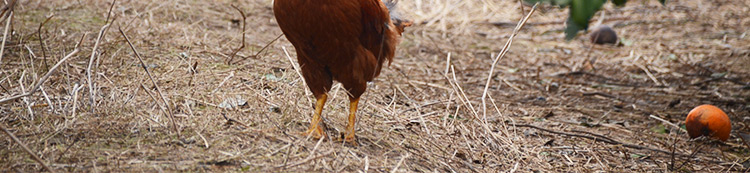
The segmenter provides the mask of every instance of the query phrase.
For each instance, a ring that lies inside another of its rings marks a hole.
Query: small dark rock
[[[554,142],[554,139],[552,139],[544,143],[544,146],[552,146]]]
[[[673,108],[674,107],[682,101],[679,99],[674,99],[676,100],[672,100],[668,105],[669,108]]]
[[[540,96],[536,98],[536,100],[541,101],[546,101],[546,98],[541,96]]]
[[[597,27],[589,34],[590,36],[590,40],[592,43],[599,44],[616,44],[618,40],[617,34],[616,33],[613,29],[606,25],[602,25],[598,27]]]
[[[280,107],[273,106],[269,108],[270,111],[274,113],[281,113]]]

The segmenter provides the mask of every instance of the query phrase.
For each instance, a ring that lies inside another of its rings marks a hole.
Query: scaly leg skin
[[[357,107],[359,99],[360,98],[355,98],[357,99],[351,99],[350,102],[350,111],[348,119],[348,124],[346,128],[345,141],[352,144],[352,145],[356,145],[355,129],[356,115]]]
[[[316,139],[324,138],[326,137],[326,133],[325,133],[321,122],[322,120],[321,114],[325,103],[327,99],[327,94],[323,94],[321,95],[316,97],[317,100],[315,108],[315,112],[312,118],[310,127],[307,131],[303,132],[302,133],[303,136],[311,136]]]

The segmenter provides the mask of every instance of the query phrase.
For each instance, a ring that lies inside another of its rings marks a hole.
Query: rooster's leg
[[[346,128],[345,141],[351,143],[356,143],[355,132],[356,114],[359,98],[355,98],[357,99],[350,99],[350,111],[348,119],[348,124]]]
[[[312,118],[310,127],[307,131],[303,132],[303,135],[306,136],[311,135],[312,137],[317,139],[326,137],[326,133],[324,131],[321,114],[325,103],[327,99],[327,94],[323,94],[316,97],[317,100],[315,108],[315,112]]]

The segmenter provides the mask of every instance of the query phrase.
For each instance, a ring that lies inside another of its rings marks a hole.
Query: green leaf
[[[515,73],[519,71],[519,69],[517,68],[510,68],[506,70],[508,73]]]
[[[266,80],[277,81],[281,80],[281,79],[277,77],[273,74],[272,74],[268,73],[270,74],[265,74],[264,76]]]
[[[567,26],[565,31],[567,40],[573,39],[576,35],[578,31],[587,29],[589,25],[589,21],[598,10],[602,7],[606,0],[572,0],[570,2],[569,17]]]
[[[587,29],[589,21],[598,10],[602,7],[606,0],[572,0],[570,8],[570,15],[575,23],[576,23],[580,26],[584,26],[584,29]]]
[[[629,46],[633,45],[633,41],[620,37],[620,43],[621,43],[625,46]]]
[[[677,56],[674,54],[669,54],[668,57],[669,60],[676,61],[677,60]]]
[[[571,40],[577,35],[578,31],[583,30],[583,28],[584,27],[580,26],[574,22],[573,22],[571,17],[569,17],[567,23],[567,25],[565,29],[565,36],[566,40],[570,41]]]
[[[664,134],[668,133],[667,132],[666,127],[664,125],[660,124],[656,126],[651,128],[651,130],[657,133]]]
[[[250,166],[244,166],[246,167],[241,167],[240,170],[242,172],[248,172],[250,170]]]
[[[711,77],[714,78],[719,78],[724,77],[729,73],[725,72],[721,72],[719,73],[715,73],[711,74]]]
[[[663,5],[665,5],[666,4],[666,0],[657,0]]]
[[[612,4],[613,2],[616,6],[621,7],[625,5],[627,1],[628,0],[612,0]]]
[[[553,5],[557,5],[561,7],[565,7],[569,5],[570,5],[571,0],[553,0],[552,3]]]

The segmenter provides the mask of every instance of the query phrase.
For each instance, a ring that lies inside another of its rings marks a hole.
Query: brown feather
[[[366,89],[366,82],[371,81],[379,75],[384,60],[392,61],[396,46],[399,41],[400,33],[391,21],[387,7],[379,0],[274,0],[274,14],[281,29],[288,39],[295,47],[304,79],[315,96],[326,93],[331,87],[333,80],[340,81],[349,92],[351,98],[358,98]]]

